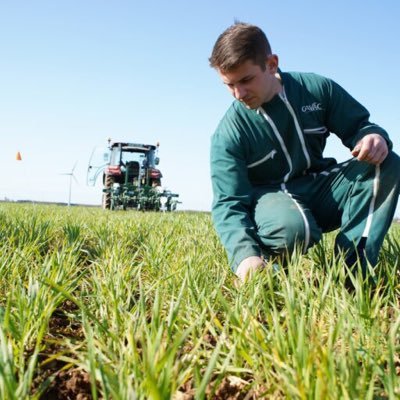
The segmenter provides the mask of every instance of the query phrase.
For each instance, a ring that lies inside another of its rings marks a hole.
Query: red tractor
[[[161,187],[162,172],[156,167],[159,163],[158,146],[145,144],[121,142],[113,142],[109,140],[108,149],[101,151],[95,149],[90,160],[88,170],[88,184],[93,186],[101,172],[103,176],[103,194],[102,203],[103,209],[121,209],[134,208],[139,210],[170,211],[176,210],[179,195],[166,190]],[[101,157],[99,162],[99,154]]]

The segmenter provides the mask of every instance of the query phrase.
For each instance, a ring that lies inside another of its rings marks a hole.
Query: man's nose
[[[242,85],[236,85],[234,88],[234,97],[238,100],[243,99],[245,97],[246,91]]]

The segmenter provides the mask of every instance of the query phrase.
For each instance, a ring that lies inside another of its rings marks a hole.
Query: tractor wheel
[[[102,200],[102,208],[105,209],[110,209],[111,207],[111,194],[109,193],[103,193]]]
[[[111,209],[111,194],[110,189],[111,189],[114,182],[113,178],[109,175],[105,175],[104,182],[104,189],[109,191],[103,193],[102,202],[102,208],[105,209]]]

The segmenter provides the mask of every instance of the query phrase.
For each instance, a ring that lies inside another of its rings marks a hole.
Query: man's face
[[[266,102],[270,101],[280,90],[280,85],[279,81],[275,75],[277,71],[278,61],[277,56],[271,55],[266,62],[266,69],[263,71],[261,67],[248,60],[235,69],[228,72],[218,71],[220,77],[231,93],[235,98],[243,103],[248,109],[256,109]]]

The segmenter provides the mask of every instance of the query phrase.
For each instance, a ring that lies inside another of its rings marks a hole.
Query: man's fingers
[[[371,134],[366,136],[362,139],[357,144],[352,151],[352,155],[360,161],[364,161],[372,164],[377,165],[383,162],[386,157],[388,153],[388,148],[386,142],[380,135],[375,134]]]
[[[236,274],[241,281],[244,282],[254,274],[254,273],[265,265],[264,261],[261,257],[257,256],[250,256],[242,261],[238,267]]]
[[[357,144],[352,151],[352,154],[354,157],[358,157],[359,154],[361,149],[361,145],[359,144]]]
[[[365,151],[360,151],[357,156],[356,156],[359,161],[364,161],[376,165],[382,163],[386,157],[388,153],[387,150],[383,149],[373,149],[375,150]]]
[[[236,273],[239,279],[243,282],[244,282],[251,278],[256,272],[262,268],[262,265],[258,265],[258,266],[253,265],[251,266],[247,266],[246,268],[242,268],[241,270]]]

